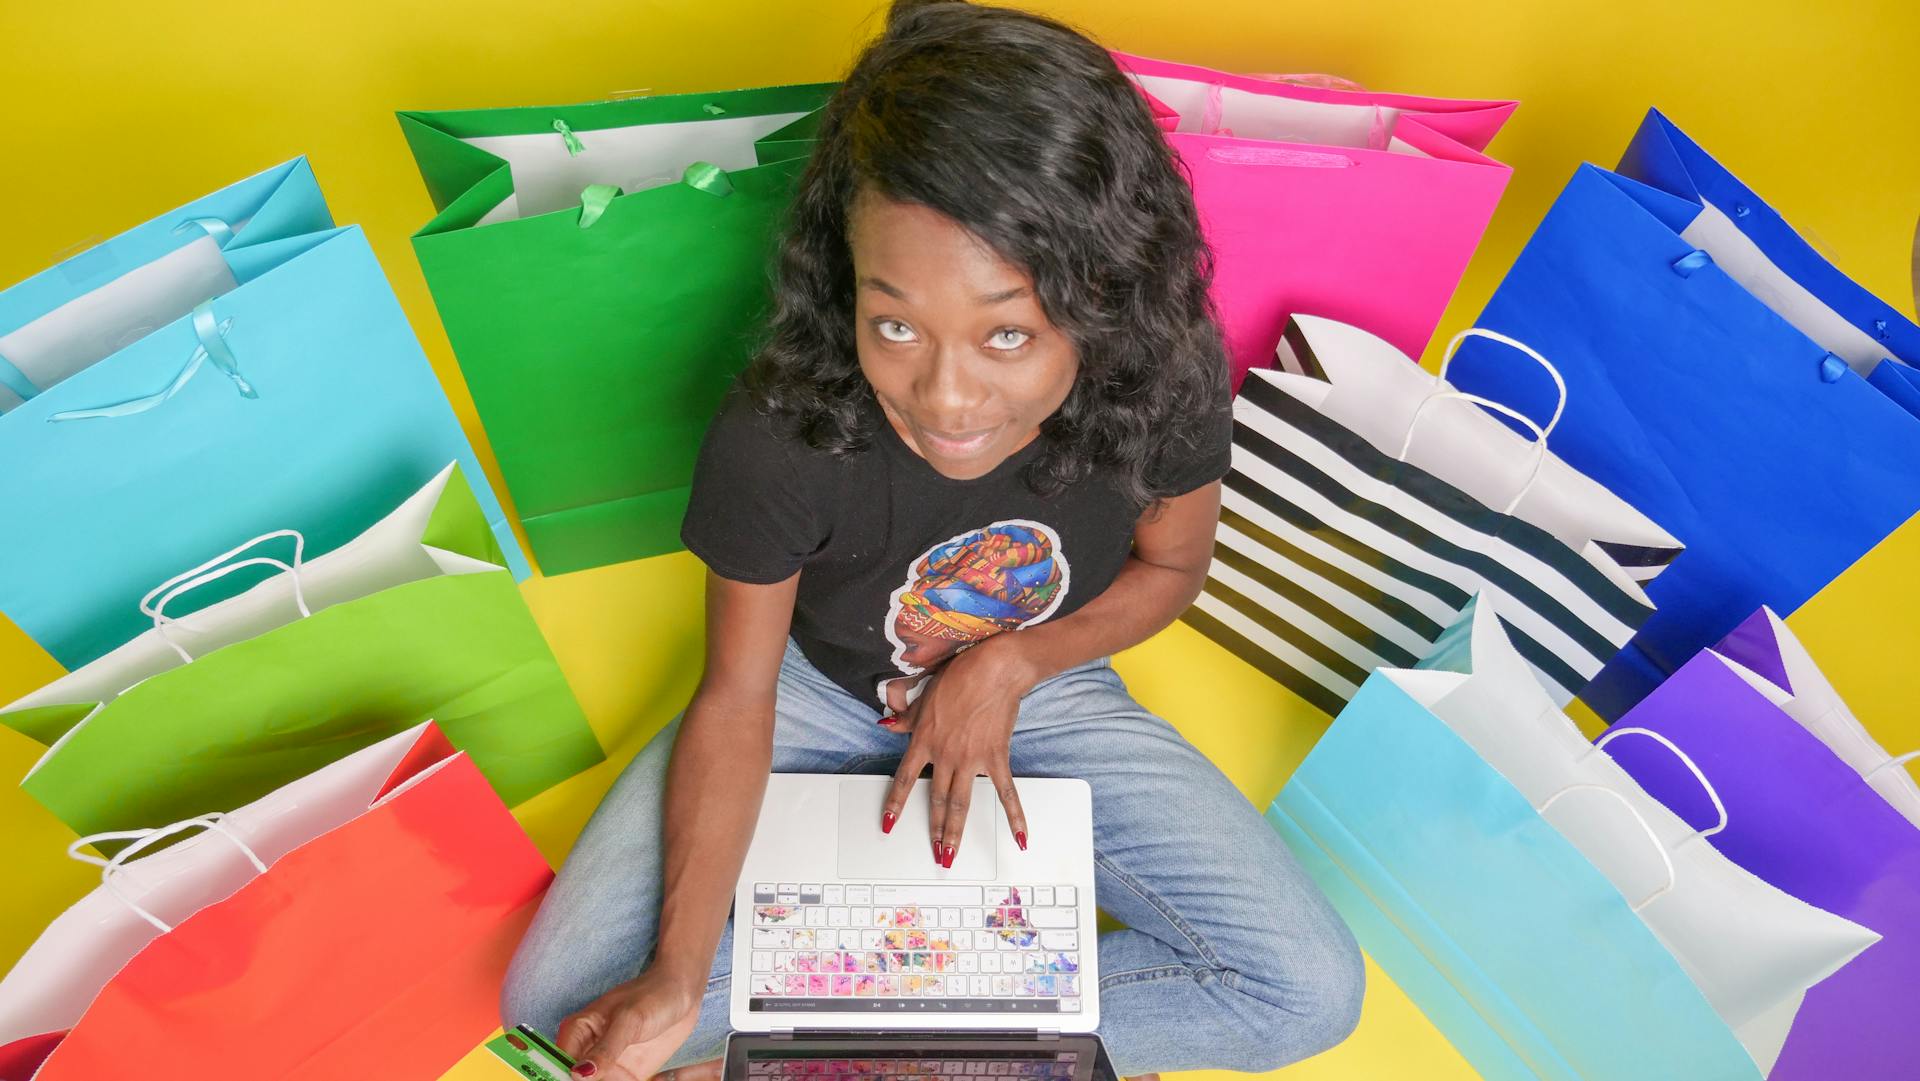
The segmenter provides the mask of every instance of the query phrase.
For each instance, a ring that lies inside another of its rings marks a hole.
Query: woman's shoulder
[[[1222,478],[1230,469],[1233,427],[1232,390],[1223,378],[1163,426],[1155,452],[1149,461],[1147,479],[1152,488],[1164,496],[1177,496]]]
[[[762,474],[781,483],[798,483],[804,486],[831,482],[832,474],[843,464],[831,451],[813,447],[785,419],[762,408],[746,388],[736,385],[724,399],[708,432],[702,454],[712,465],[732,474]]]

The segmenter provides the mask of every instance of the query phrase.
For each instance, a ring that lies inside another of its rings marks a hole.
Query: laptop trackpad
[[[843,778],[839,791],[838,876],[847,880],[994,880],[997,876],[997,831],[1006,829],[996,794],[987,778],[976,779],[964,833],[952,869],[942,869],[933,863],[928,818],[930,784],[925,778],[916,783],[901,816],[890,833],[882,834],[879,824],[887,786],[866,777]]]

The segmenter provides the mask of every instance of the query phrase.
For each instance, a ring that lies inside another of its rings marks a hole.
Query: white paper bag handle
[[[163,933],[170,933],[174,928],[137,903],[120,888],[115,876],[126,870],[126,861],[163,839],[190,829],[199,828],[223,835],[241,851],[262,875],[268,870],[267,865],[251,847],[223,824],[224,814],[216,813],[179,821],[167,826],[149,829],[97,833],[80,838],[68,847],[68,857],[102,867],[102,884],[111,894],[131,911]],[[80,851],[81,847],[103,840],[129,839],[134,841],[110,859],[102,859]]]
[[[1536,350],[1509,336],[1485,328],[1473,327],[1460,332],[1450,339],[1435,377],[1436,385],[1446,386],[1446,376],[1452,361],[1459,348],[1467,339],[1477,337],[1505,345],[1532,359],[1548,373],[1556,386],[1557,402],[1553,414],[1542,430],[1550,435],[1562,418],[1568,399],[1568,390],[1564,378],[1555,366]]]
[[[1920,758],[1920,750],[1915,750],[1896,756],[1890,757],[1885,761],[1862,774],[1862,779],[1869,779],[1886,769],[1901,767],[1907,763]]]
[[[1640,826],[1665,865],[1668,876],[1667,883],[1630,907],[1636,914],[1653,901],[1670,891],[1677,885],[1677,871],[1670,855],[1647,820],[1621,793],[1604,785],[1589,783],[1579,783],[1561,789],[1536,808],[1537,812],[1543,815],[1561,798],[1573,792],[1590,790],[1599,792],[1609,796],[1621,803]]]
[[[297,530],[277,530],[256,537],[162,583],[146,594],[139,603],[139,611],[153,619],[155,631],[180,657],[185,664],[194,660],[189,652],[167,634],[166,626],[178,620],[165,614],[165,607],[174,600],[198,587],[218,580],[238,570],[252,566],[275,566],[290,576],[296,606],[303,619],[312,614],[306,602],[300,574],[304,556],[304,536]],[[283,537],[292,538],[295,551],[291,564],[271,557],[254,557],[227,564],[233,557],[259,544]]]
[[[1418,421],[1429,405],[1436,400],[1449,399],[1467,401],[1510,417],[1527,428],[1535,435],[1534,448],[1534,463],[1525,482],[1501,513],[1510,514],[1538,480],[1547,456],[1546,430],[1518,411],[1501,403],[1469,392],[1446,390],[1430,394],[1418,404],[1410,420],[1402,446],[1395,456],[1396,460],[1404,462],[1411,448]]]
[[[1630,734],[1644,736],[1654,740],[1672,752],[1694,776],[1711,800],[1719,817],[1718,823],[1708,829],[1697,831],[1695,837],[1706,838],[1724,830],[1730,822],[1728,812],[1717,791],[1691,757],[1665,736],[1655,731],[1635,726],[1617,726],[1604,733],[1594,744],[1594,751],[1600,751],[1617,736]]]

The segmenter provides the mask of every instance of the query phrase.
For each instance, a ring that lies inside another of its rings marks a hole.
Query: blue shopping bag
[[[68,669],[96,659],[153,624],[139,612],[142,595],[179,570],[268,530],[297,529],[315,555],[351,539],[454,461],[459,461],[516,576],[528,571],[506,518],[359,227],[334,227],[307,161],[299,158],[183,206],[0,293],[0,524],[0,610]],[[236,574],[202,599],[205,604],[243,590],[258,579]]]
[[[1755,1062],[1614,885],[1443,721],[1380,672],[1369,677],[1273,802],[1266,816],[1351,926],[1360,944],[1483,1076],[1496,1081],[1642,1081],[1649,1078],[1758,1079]]]
[[[1840,273],[1793,232],[1777,214],[1658,112],[1649,113],[1616,173],[1581,165],[1483,312],[1478,324],[1526,341],[1554,360],[1567,382],[1565,414],[1549,440],[1554,453],[1618,494],[1680,539],[1688,550],[1646,590],[1658,611],[1581,697],[1611,720],[1762,605],[1789,614],[1920,509],[1920,386],[1907,362],[1920,362],[1920,327]],[[1554,387],[1470,342],[1451,369],[1456,386],[1543,417],[1559,397]]]

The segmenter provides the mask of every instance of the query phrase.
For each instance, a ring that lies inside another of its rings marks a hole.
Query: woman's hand
[[[952,657],[929,681],[922,692],[902,716],[881,719],[892,730],[909,735],[909,742],[883,806],[882,829],[890,832],[924,767],[932,763],[929,818],[933,857],[942,867],[951,867],[963,837],[975,776],[987,776],[992,780],[1017,844],[1026,849],[1027,827],[1009,766],[1009,747],[1021,697],[1031,688],[1010,633],[986,640]]]
[[[649,1081],[690,1036],[699,1015],[701,988],[651,967],[635,979],[614,987],[582,1010],[564,1020],[555,1036],[558,1047],[577,1061],[573,1076],[601,1081]]]

